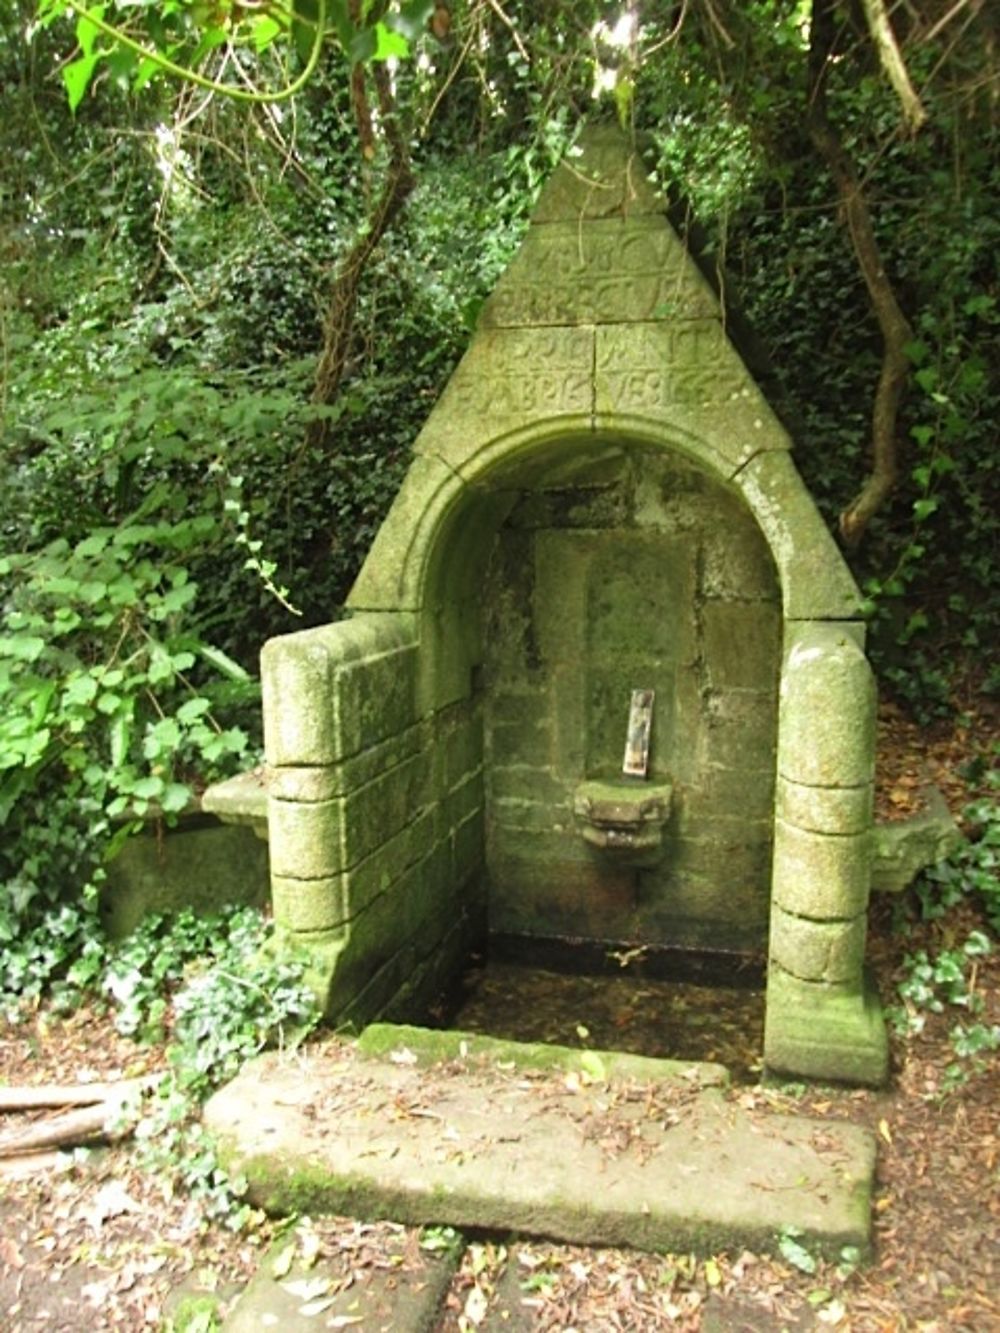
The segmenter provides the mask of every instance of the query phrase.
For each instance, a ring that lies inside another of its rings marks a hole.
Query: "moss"
[[[597,1079],[607,1078],[667,1081],[681,1080],[687,1085],[691,1084],[693,1070],[699,1087],[723,1086],[728,1083],[728,1073],[722,1065],[648,1058],[610,1051],[582,1050],[544,1043],[521,1043],[452,1030],[436,1030],[401,1024],[376,1023],[368,1026],[357,1040],[358,1051],[365,1057],[379,1058],[404,1045],[422,1066],[464,1058],[525,1069],[562,1070],[584,1074]]]
[[[222,1313],[219,1299],[211,1294],[186,1296],[179,1304],[174,1312],[165,1322],[162,1333],[211,1333],[222,1328]]]

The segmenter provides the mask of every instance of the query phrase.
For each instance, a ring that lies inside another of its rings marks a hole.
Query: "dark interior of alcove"
[[[765,963],[762,957],[716,951],[643,947],[588,939],[493,936],[481,953],[471,955],[458,983],[436,1003],[425,1019],[434,1026],[524,1042],[542,1042],[582,1049],[615,1050],[649,1057],[723,1063],[735,1081],[754,1081],[760,1072],[763,1043]]]

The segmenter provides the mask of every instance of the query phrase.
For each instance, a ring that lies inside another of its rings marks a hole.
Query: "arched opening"
[[[535,456],[520,490],[508,479],[506,516],[496,530],[479,590],[488,920],[494,936],[554,937],[765,956],[768,924],[778,687],[781,655],[780,591],[766,542],[741,498],[708,471],[670,449],[607,434],[589,439],[587,448],[547,462]],[[580,799],[581,787],[598,782],[626,800],[642,798],[643,790],[670,790],[660,839],[639,856],[624,836],[594,846]],[[646,779],[622,775],[632,693],[652,691],[652,722]]]

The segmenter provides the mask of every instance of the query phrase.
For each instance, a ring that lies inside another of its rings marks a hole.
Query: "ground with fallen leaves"
[[[885,1091],[736,1085],[729,1094],[749,1107],[784,1109],[868,1125],[879,1139],[874,1258],[868,1265],[814,1262],[791,1246],[782,1258],[738,1252],[697,1259],[479,1237],[467,1244],[441,1313],[441,1333],[467,1333],[472,1329],[592,1330],[699,1329],[714,1333],[788,1329],[1000,1331],[1000,1133],[995,1055],[955,1086],[949,1032],[960,1013],[930,1017],[920,1036],[895,1040],[892,1082]],[[12,1333],[34,1330],[136,1330],[162,1327],[171,1290],[186,1280],[228,1296],[248,1280],[281,1223],[261,1218],[241,1235],[204,1220],[198,1205],[137,1166],[134,1149],[126,1144],[72,1155],[49,1154],[0,1174],[0,1329]],[[134,1076],[156,1070],[162,1053],[118,1037],[106,1016],[89,1009],[62,1020],[42,1011],[18,1026],[0,1027],[0,1083],[76,1082]],[[883,711],[879,806],[882,815],[916,808],[926,775],[938,782],[956,812],[975,793],[971,746],[985,746],[996,731],[981,719],[924,734],[891,708]],[[336,1258],[342,1282],[348,1285],[366,1271],[417,1261],[421,1245],[442,1242],[392,1225],[318,1218],[298,1233],[301,1248]],[[870,952],[883,999],[892,999],[906,953],[948,947],[980,924],[971,908],[900,933],[891,902],[874,906]],[[983,1002],[982,1023],[1000,1023],[1000,957],[979,958],[973,985]]]

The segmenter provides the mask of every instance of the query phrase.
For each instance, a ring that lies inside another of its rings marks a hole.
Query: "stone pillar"
[[[863,628],[849,622],[788,621],[780,694],[777,787],[765,1045],[765,1064],[778,1071],[864,1083],[882,1083],[887,1070],[887,1040],[876,997],[868,994],[862,969],[871,868],[872,806],[875,736],[875,688],[871,670],[862,649]]]

